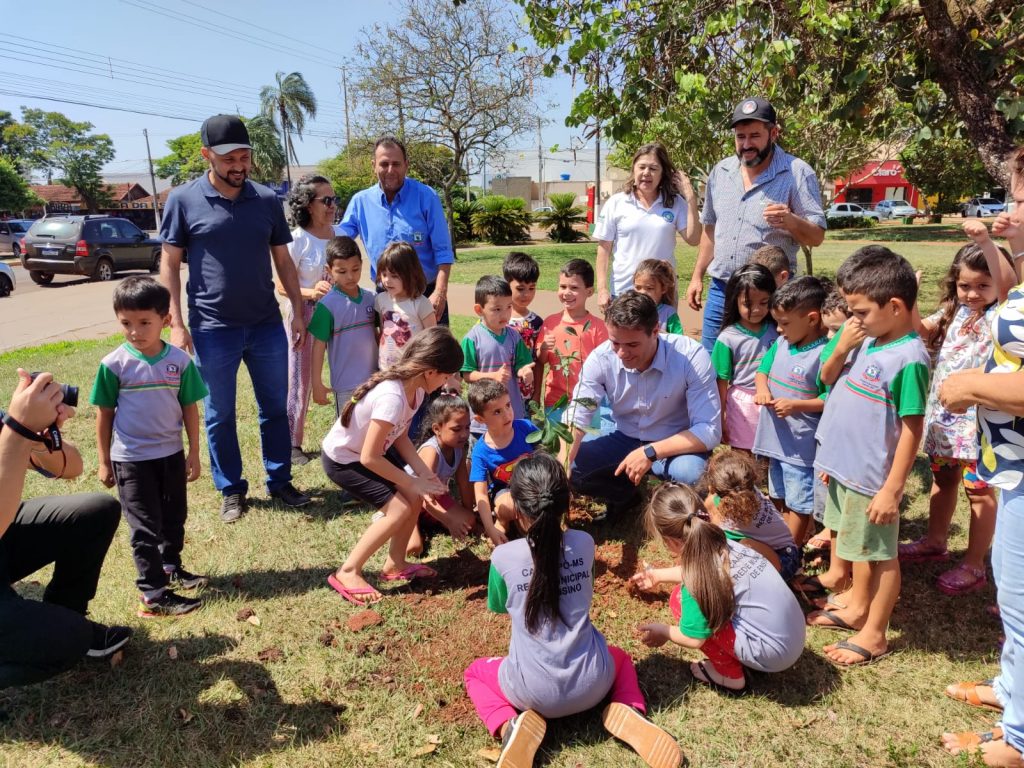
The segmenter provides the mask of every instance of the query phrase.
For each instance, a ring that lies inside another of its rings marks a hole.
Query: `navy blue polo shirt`
[[[187,290],[190,327],[206,329],[249,326],[280,320],[269,247],[275,245],[285,245],[292,240],[281,204],[272,190],[247,180],[235,201],[223,197],[204,175],[173,190],[168,197],[160,234],[163,241],[186,250],[189,267]]]

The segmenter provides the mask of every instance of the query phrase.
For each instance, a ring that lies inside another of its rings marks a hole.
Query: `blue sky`
[[[317,3],[287,3],[256,0],[230,4],[213,0],[178,0],[156,4],[150,0],[45,0],[41,2],[2,0],[8,25],[0,33],[0,108],[20,117],[21,106],[62,112],[72,119],[94,123],[94,131],[109,134],[118,154],[107,170],[115,174],[146,171],[146,151],[142,130],[147,127],[154,159],[167,154],[166,140],[198,129],[203,117],[220,112],[256,114],[260,86],[274,83],[276,71],[301,71],[319,101],[318,116],[297,148],[301,164],[313,164],[335,153],[345,134],[339,67],[352,53],[361,28],[397,19],[397,3],[327,0]],[[565,77],[545,83],[545,100],[557,104],[548,112],[543,137],[545,145],[568,146],[578,131],[563,126],[572,96],[571,84]],[[537,147],[535,134],[516,141],[515,147]],[[86,105],[116,106],[155,114],[143,115]],[[84,104],[45,100],[45,96]]]

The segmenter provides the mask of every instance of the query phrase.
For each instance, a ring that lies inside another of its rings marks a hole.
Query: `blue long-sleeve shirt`
[[[362,239],[371,264],[371,277],[376,280],[376,267],[378,258],[388,244],[397,241],[409,242],[415,248],[428,283],[435,281],[440,266],[454,263],[454,253],[441,201],[432,188],[412,178],[406,178],[390,204],[379,184],[360,191],[352,197],[337,228],[339,234]]]

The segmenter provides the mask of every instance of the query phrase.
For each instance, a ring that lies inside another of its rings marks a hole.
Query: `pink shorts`
[[[726,413],[726,428],[728,435],[728,444],[733,447],[748,450],[752,449],[759,416],[759,406],[754,402],[755,392],[731,385],[727,390],[725,407]]]

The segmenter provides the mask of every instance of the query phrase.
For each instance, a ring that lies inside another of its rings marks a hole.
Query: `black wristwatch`
[[[654,445],[649,444],[644,447],[644,454],[652,463],[658,459],[657,453],[653,446]]]

